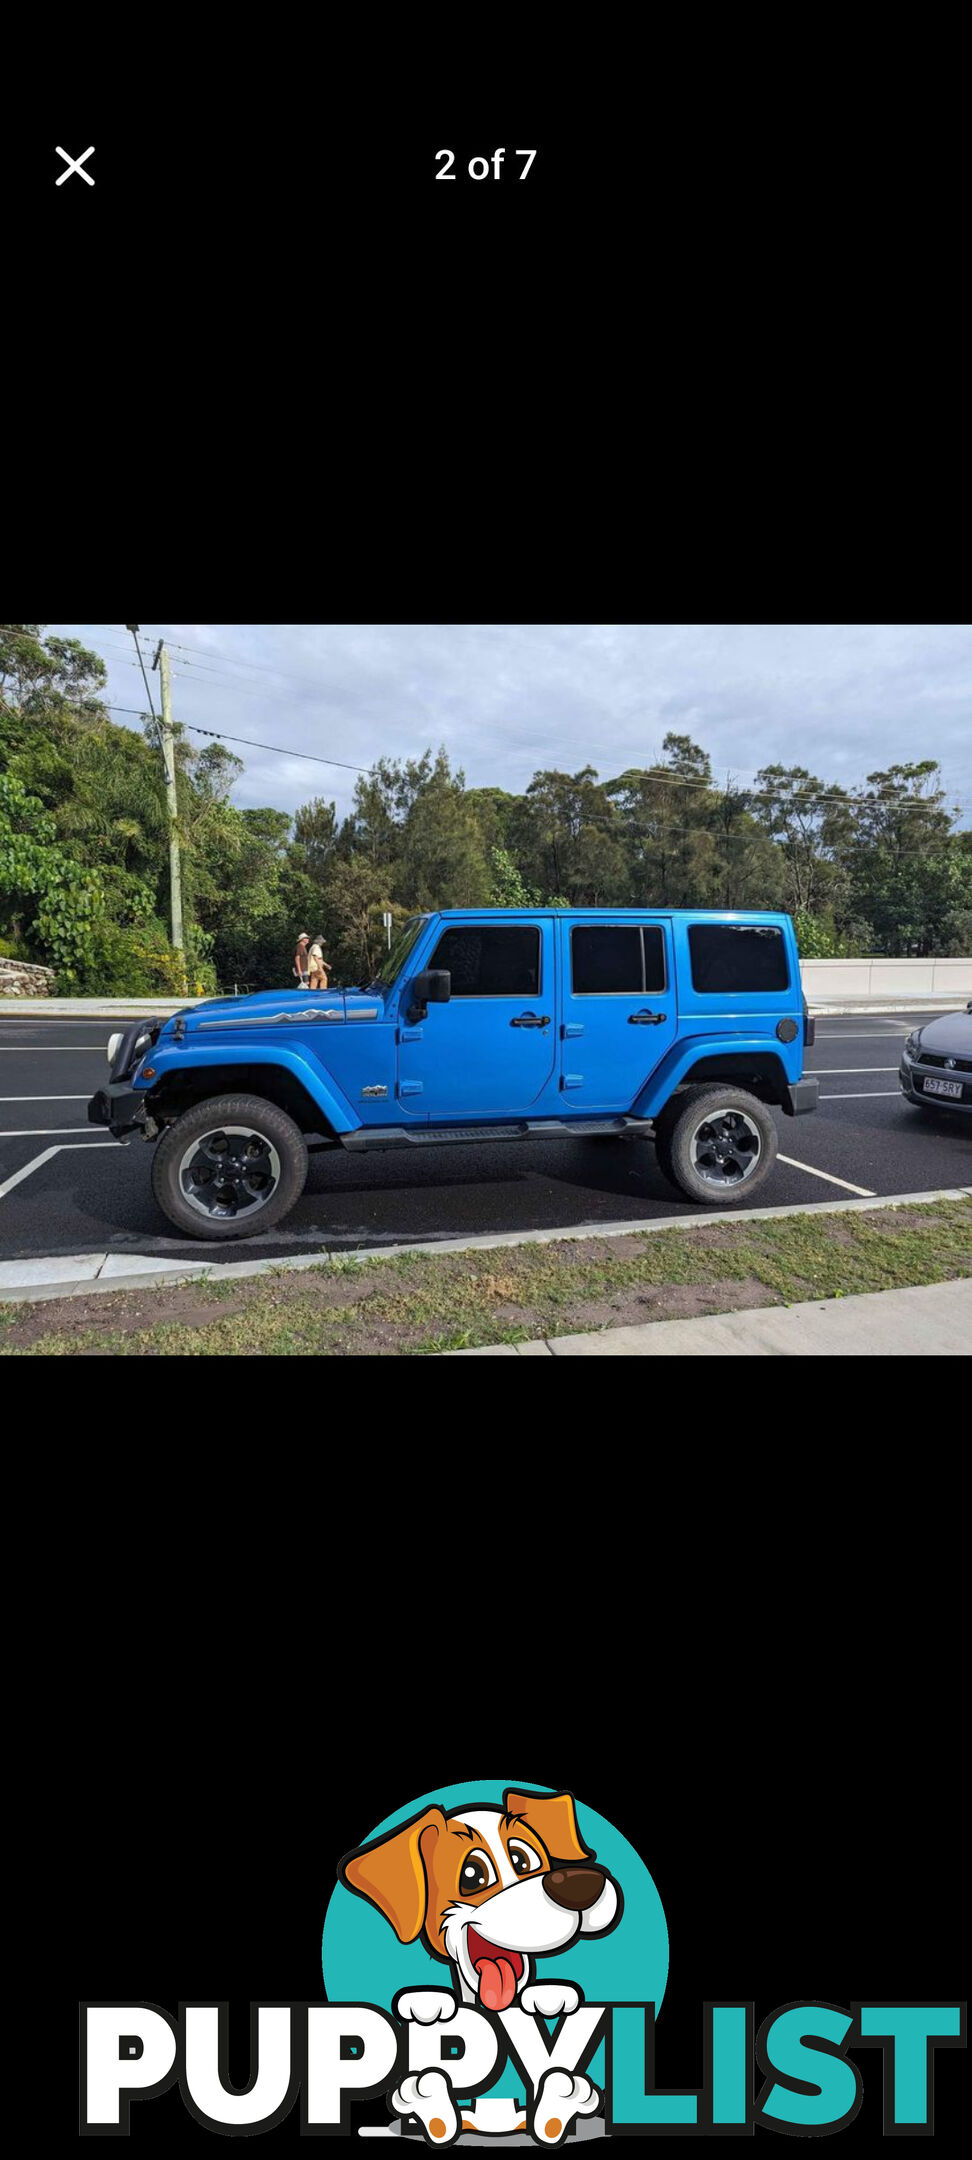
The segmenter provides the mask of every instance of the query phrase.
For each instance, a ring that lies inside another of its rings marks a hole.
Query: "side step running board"
[[[597,1136],[650,1135],[654,1129],[652,1120],[622,1116],[602,1119],[525,1120],[508,1123],[416,1127],[386,1126],[363,1128],[339,1136],[343,1146],[350,1151],[449,1144],[476,1145],[490,1141],[572,1137],[582,1139]]]

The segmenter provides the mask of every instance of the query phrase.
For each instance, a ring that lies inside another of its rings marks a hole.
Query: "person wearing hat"
[[[328,986],[328,974],[331,964],[324,956],[324,936],[320,932],[309,946],[307,959],[308,973],[308,984],[311,990],[327,991]]]
[[[299,933],[292,971],[300,986],[307,987],[308,981],[308,955],[309,933]]]

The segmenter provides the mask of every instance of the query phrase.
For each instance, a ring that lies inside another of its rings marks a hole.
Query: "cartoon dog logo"
[[[514,2005],[539,2016],[571,2015],[583,1998],[567,1981],[539,1984],[533,1980],[535,1961],[564,1949],[579,1937],[605,1935],[619,1923],[623,1908],[622,1891],[582,1840],[572,1793],[538,1794],[506,1790],[503,1807],[481,1803],[451,1815],[435,1804],[398,1828],[346,1855],[338,1867],[339,1880],[381,1912],[403,1944],[421,1938],[432,1955],[452,1967],[453,1992],[421,1989],[398,1997],[398,2017],[445,2018],[455,2013],[456,2001],[500,2015]],[[391,2101],[398,2114],[417,2113],[427,2134],[448,2143],[459,2129],[444,2077],[428,2072],[423,2079],[407,2078]],[[551,2071],[557,2085],[557,2131],[562,2135],[574,2113],[595,2113],[602,2098],[590,2081]],[[501,2100],[481,2100],[463,2113],[462,2128],[479,2132],[521,2130],[526,2119]],[[431,2078],[438,2115],[419,2105]]]

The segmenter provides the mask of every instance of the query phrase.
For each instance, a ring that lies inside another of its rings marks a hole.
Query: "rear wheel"
[[[777,1154],[777,1131],[770,1109],[747,1091],[718,1086],[690,1088],[675,1098],[656,1123],[655,1149],[661,1170],[682,1193],[705,1205],[727,1206],[749,1198],[768,1178]]]
[[[308,1164],[306,1143],[298,1127],[284,1111],[259,1096],[218,1096],[192,1106],[168,1128],[155,1149],[152,1172],[153,1191],[159,1207],[177,1228],[196,1239],[221,1240],[245,1237],[273,1226],[291,1209],[304,1188]]]

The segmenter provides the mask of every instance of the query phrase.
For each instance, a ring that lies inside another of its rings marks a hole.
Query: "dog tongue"
[[[484,1957],[476,1961],[476,1967],[479,1977],[481,2001],[489,2011],[499,2012],[509,2007],[515,1997],[515,1974],[507,1958],[499,1957],[495,1959]]]

